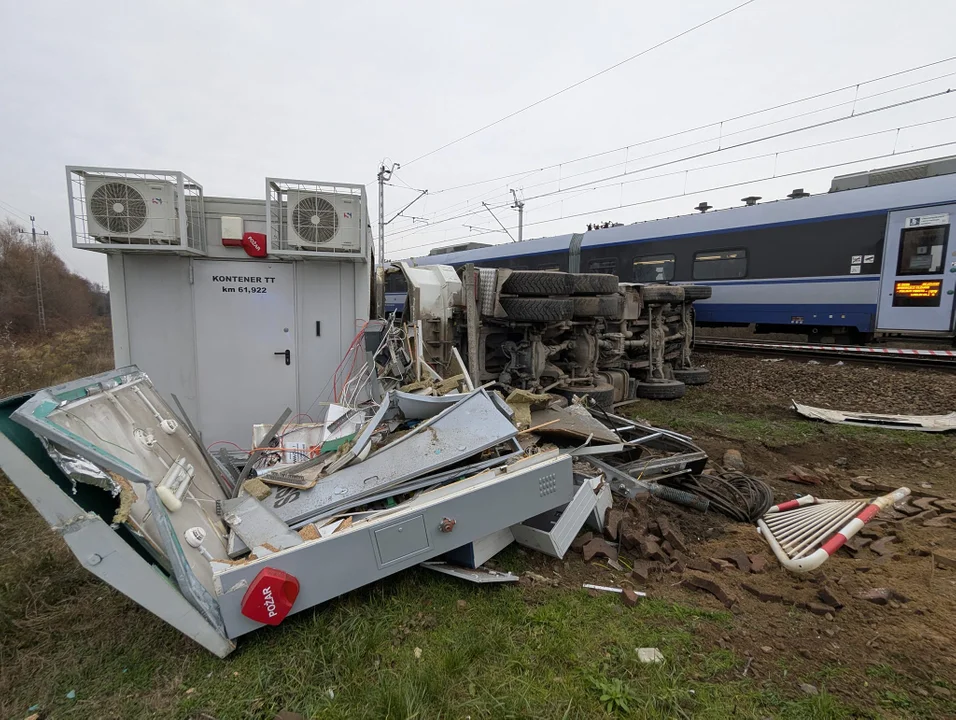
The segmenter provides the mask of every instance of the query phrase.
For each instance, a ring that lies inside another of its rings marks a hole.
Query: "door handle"
[[[284,351],[275,352],[274,355],[280,356],[284,356],[285,361],[285,365],[287,366],[291,365],[291,352],[288,348]]]

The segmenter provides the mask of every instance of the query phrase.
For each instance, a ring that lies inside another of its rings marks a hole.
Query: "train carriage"
[[[698,324],[713,326],[754,325],[758,331],[840,337],[866,341],[878,333],[953,337],[956,282],[956,243],[950,239],[951,218],[956,217],[956,157],[834,178],[830,192],[814,196],[796,190],[787,199],[761,203],[758,198],[746,198],[747,205],[710,212],[703,202],[698,213],[515,243],[439,252],[414,262],[539,270],[614,273],[624,281],[644,282],[705,283],[713,287],[713,298],[696,303]],[[393,287],[393,308],[401,290]]]

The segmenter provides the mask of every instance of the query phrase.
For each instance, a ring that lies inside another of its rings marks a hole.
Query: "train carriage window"
[[[615,274],[617,267],[617,259],[612,258],[593,260],[588,263],[588,272],[592,273]]]
[[[902,231],[898,261],[897,276],[939,274],[943,272],[945,249],[949,226],[943,225],[934,227],[906,229]]]
[[[693,280],[716,280],[742,278],[746,276],[747,270],[747,254],[745,249],[730,249],[699,252],[695,254],[693,269]]]
[[[643,283],[669,281],[673,279],[676,257],[672,254],[638,256],[633,263],[633,281]]]

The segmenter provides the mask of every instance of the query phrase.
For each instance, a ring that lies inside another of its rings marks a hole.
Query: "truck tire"
[[[598,383],[597,385],[583,386],[560,386],[550,391],[566,398],[570,402],[574,396],[587,398],[597,406],[606,409],[612,408],[614,397],[614,387],[608,383]]]
[[[611,319],[621,319],[623,297],[617,294],[601,296],[578,296],[572,297],[575,318],[605,317]]]
[[[684,285],[683,288],[685,301],[690,302],[697,300],[702,300],[712,298],[712,287],[704,285]]]
[[[654,305],[683,302],[685,296],[683,287],[672,285],[644,285],[642,288],[642,295],[645,304],[650,304]]]
[[[671,400],[680,398],[684,396],[686,392],[686,385],[682,382],[678,380],[654,380],[647,382],[638,382],[636,389],[636,396],[640,398],[659,400]]]
[[[618,276],[610,274],[587,273],[571,274],[572,282],[572,294],[579,295],[601,295],[614,293],[618,292],[619,286],[619,280]]]
[[[515,297],[513,298],[501,298],[500,302],[509,319],[523,321],[553,323],[571,320],[573,316],[573,304],[571,299],[564,298]]]
[[[702,385],[711,381],[711,373],[709,369],[702,367],[693,367],[686,369],[682,369],[674,368],[673,373],[675,379],[681,381],[687,385]]]
[[[556,295],[571,295],[573,285],[571,274],[560,272],[534,271],[513,271],[503,283],[502,288],[502,293],[529,296],[537,296],[548,297]]]

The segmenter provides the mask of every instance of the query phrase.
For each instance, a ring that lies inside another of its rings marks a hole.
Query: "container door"
[[[297,355],[295,325],[295,292],[293,264],[232,261],[194,260],[194,293],[196,313],[197,380],[200,414],[199,427],[206,445],[222,439],[249,449],[254,423],[271,425],[287,406],[297,413]]]
[[[954,326],[954,302],[956,290],[956,248],[951,237],[951,218],[956,216],[956,203],[937,207],[891,212],[888,220],[878,312],[877,329],[881,331],[909,331],[951,333]]]

